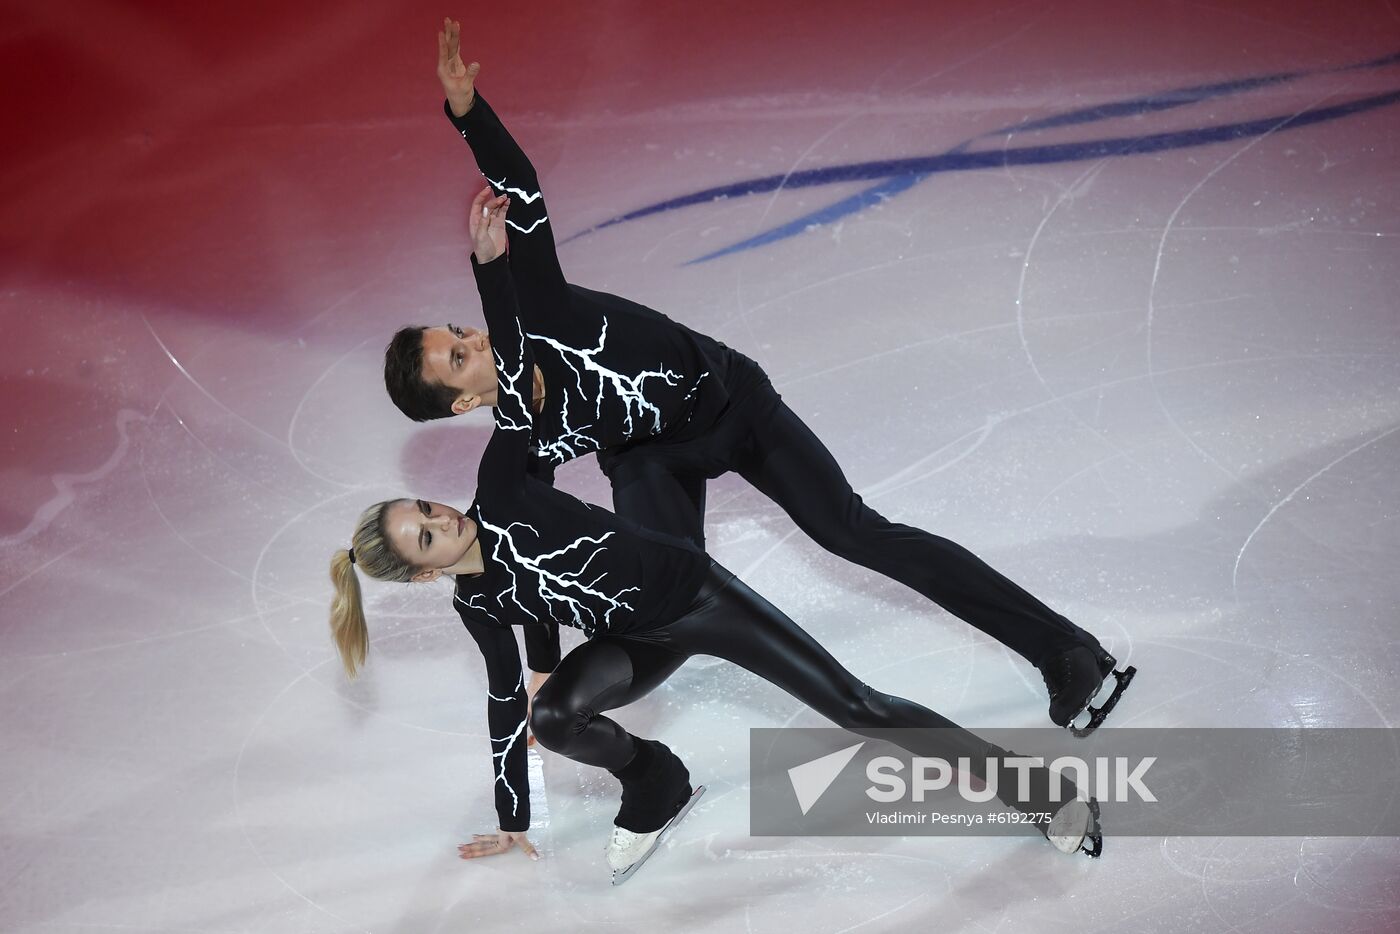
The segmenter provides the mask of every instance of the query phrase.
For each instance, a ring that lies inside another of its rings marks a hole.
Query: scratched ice
[[[148,4],[139,18],[88,4],[82,30],[18,3],[13,58],[73,79],[35,86],[5,167],[0,521],[0,929],[31,934],[109,930],[275,934],[636,927],[662,932],[1105,931],[1362,932],[1400,930],[1400,846],[1388,839],[1108,838],[1103,861],[1063,859],[1039,839],[758,838],[748,835],[748,727],[825,724],[778,689],[717,659],[692,659],[643,701],[606,715],[673,748],[709,791],[669,846],[623,889],[609,892],[602,852],[619,798],[611,776],[546,751],[528,750],[535,863],[515,852],[463,864],[455,846],[494,829],[499,757],[526,729],[488,730],[485,671],[453,608],[451,584],[363,586],[372,646],[359,679],[347,681],[327,635],[328,559],[369,504],[404,495],[467,506],[493,420],[483,412],[419,426],[398,415],[382,390],[382,349],[397,326],[479,318],[463,218],[480,179],[433,97],[430,28],[395,8],[348,4],[321,9],[310,33],[294,4],[228,18],[216,6]],[[483,91],[537,166],[568,279],[644,303],[757,359],[874,509],[967,546],[1139,666],[1138,681],[1114,717],[1123,726],[1391,726],[1400,719],[1394,640],[1400,549],[1400,308],[1400,11],[1393,0],[1358,0],[1341,17],[1319,5],[1156,3],[881,4],[765,3],[733,9],[626,3],[501,6],[476,45]],[[876,689],[917,700],[972,728],[1045,722],[1041,679],[1025,662],[905,589],[826,553],[740,477],[706,485],[708,548]],[[523,606],[569,620],[566,651],[633,596],[551,559],[596,554],[608,541],[556,542],[498,520],[484,504],[501,552],[519,557]],[[643,391],[678,378],[658,368],[633,385],[595,367],[605,333],[565,352],[569,453],[584,453],[601,413],[651,429]],[[611,503],[609,483],[585,457],[560,466],[557,485],[594,504]],[[523,208],[535,186],[500,178]],[[184,92],[216,81],[219,106]],[[466,598],[499,615],[496,592]]]

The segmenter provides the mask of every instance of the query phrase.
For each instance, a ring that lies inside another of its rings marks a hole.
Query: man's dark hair
[[[413,326],[400,329],[392,338],[385,351],[384,376],[386,389],[392,401],[408,417],[419,422],[452,416],[452,405],[458,395],[457,391],[441,383],[429,383],[423,376],[423,327]]]

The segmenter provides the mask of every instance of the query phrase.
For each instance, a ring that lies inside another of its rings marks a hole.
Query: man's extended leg
[[[772,419],[758,429],[737,470],[754,486],[783,508],[800,528],[825,549],[907,585],[1035,664],[1075,646],[1095,643],[1092,636],[1052,610],[959,544],[916,528],[891,522],[863,503],[826,447],[785,404],[779,405]]]

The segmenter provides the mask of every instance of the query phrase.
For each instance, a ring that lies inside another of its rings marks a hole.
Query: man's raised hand
[[[464,116],[470,108],[474,100],[474,81],[480,69],[479,63],[473,62],[464,65],[460,53],[460,22],[445,17],[443,30],[438,32],[438,66],[437,71],[452,111],[458,117]]]

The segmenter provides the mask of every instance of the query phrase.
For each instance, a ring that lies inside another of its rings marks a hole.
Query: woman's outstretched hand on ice
[[[483,264],[491,262],[505,252],[507,243],[505,220],[510,200],[506,195],[494,196],[490,187],[485,187],[474,197],[469,214],[469,230],[475,255],[478,263]]]
[[[462,860],[504,853],[514,845],[518,845],[523,852],[533,860],[538,860],[540,857],[534,846],[528,840],[525,832],[508,832],[499,830],[493,834],[474,834],[472,843],[459,845],[459,856]]]
[[[464,116],[470,108],[474,100],[474,81],[480,69],[479,63],[473,62],[464,65],[460,53],[460,22],[445,18],[443,30],[438,32],[438,64],[437,71],[452,111],[458,117]]]

